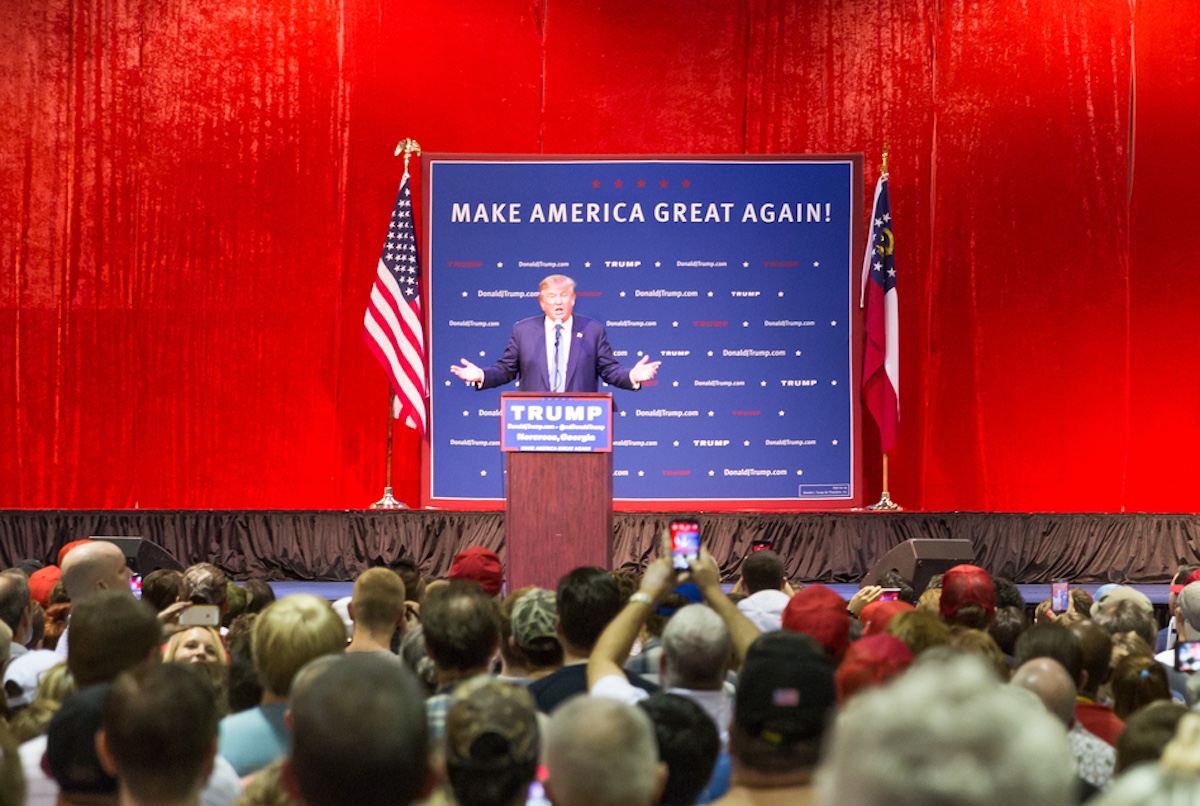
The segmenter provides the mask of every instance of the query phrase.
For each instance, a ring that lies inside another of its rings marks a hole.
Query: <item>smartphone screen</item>
[[[754,552],[771,549],[771,541],[767,540],[753,540],[751,546],[751,551]]]
[[[899,599],[900,589],[898,588],[883,588],[878,600],[881,601],[896,601]]]
[[[130,587],[134,597],[140,599],[142,595],[142,577],[139,575],[134,575],[130,577]]]
[[[685,571],[689,568],[688,561],[699,557],[700,539],[698,522],[690,521],[671,521],[670,528],[673,567],[677,570]]]
[[[1194,673],[1200,670],[1200,641],[1186,641],[1177,643],[1175,654],[1175,668],[1181,672]]]
[[[220,625],[220,614],[218,605],[194,604],[181,612],[178,621],[179,625],[190,626],[209,626],[216,627]]]
[[[1051,609],[1057,613],[1065,613],[1069,606],[1069,590],[1067,581],[1056,581],[1052,583]]]

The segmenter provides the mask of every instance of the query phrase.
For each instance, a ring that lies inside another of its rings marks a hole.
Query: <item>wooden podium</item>
[[[532,584],[555,591],[559,578],[577,566],[592,565],[610,569],[612,558],[613,511],[612,504],[612,395],[601,393],[531,393],[509,392],[501,395],[501,445],[507,456],[505,532],[507,591]]]

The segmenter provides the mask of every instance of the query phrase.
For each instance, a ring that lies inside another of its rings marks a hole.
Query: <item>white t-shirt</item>
[[[665,693],[678,695],[691,700],[701,707],[713,721],[717,728],[721,741],[722,752],[728,751],[728,732],[733,713],[733,696],[732,687],[727,685],[720,690],[695,690],[679,688],[664,689]],[[589,692],[593,696],[618,700],[632,706],[648,698],[650,693],[631,684],[624,675],[611,674],[599,679]]]
[[[47,737],[43,735],[20,745],[19,752],[27,787],[26,806],[55,806],[59,791],[58,783],[44,771],[41,763],[47,747]],[[242,795],[241,783],[232,765],[219,755],[214,758],[214,768],[201,794],[201,806],[229,806]]]

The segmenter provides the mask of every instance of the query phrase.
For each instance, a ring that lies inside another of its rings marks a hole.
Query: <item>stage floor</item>
[[[352,594],[353,582],[276,581],[269,583],[279,597],[297,593],[310,593],[333,601]],[[1050,597],[1051,586],[1047,584],[1026,584],[1017,586],[1027,603],[1038,603]],[[1155,605],[1166,605],[1170,585],[1133,585],[1147,595]],[[830,584],[831,588],[844,598],[848,599],[858,590],[859,586],[850,584]],[[1079,585],[1093,595],[1098,585]]]

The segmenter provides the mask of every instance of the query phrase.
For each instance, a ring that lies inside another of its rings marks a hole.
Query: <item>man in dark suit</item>
[[[633,368],[626,369],[614,357],[603,325],[594,320],[572,314],[575,301],[574,280],[562,275],[551,275],[539,283],[539,303],[545,315],[518,321],[513,328],[509,343],[499,361],[488,367],[480,368],[464,358],[459,366],[451,366],[452,374],[480,389],[502,386],[520,376],[523,391],[572,392],[597,392],[599,378],[618,388],[638,390],[643,382],[654,378],[661,363],[644,356]]]

